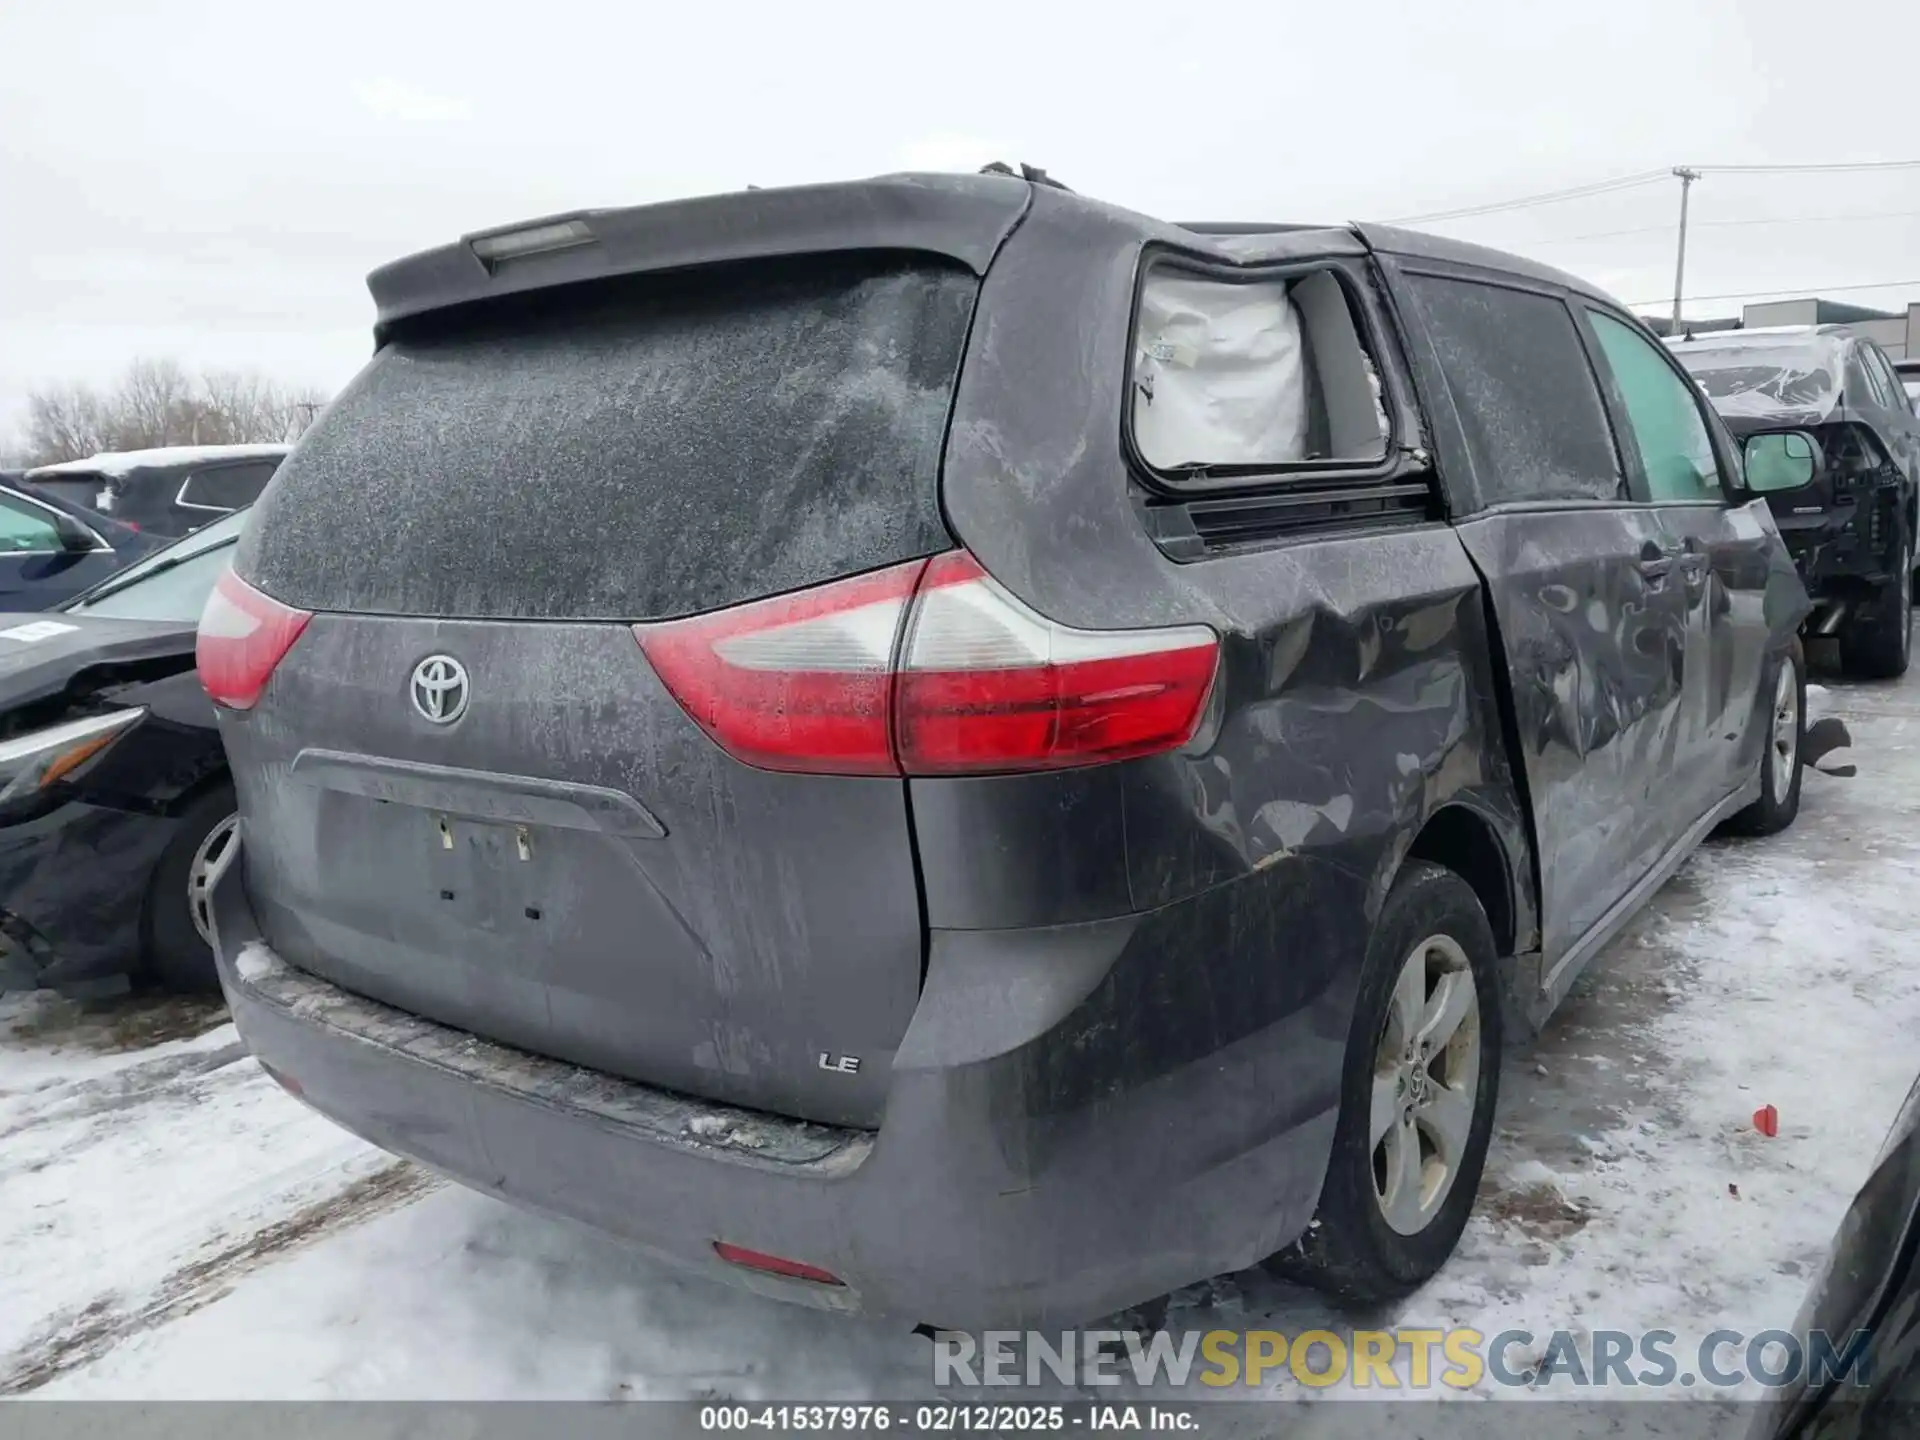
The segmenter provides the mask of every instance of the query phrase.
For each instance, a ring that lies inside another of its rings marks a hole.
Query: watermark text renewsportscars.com
[[[937,1386],[973,1387],[1137,1385],[1213,1389],[1269,1387],[1289,1382],[1315,1389],[1335,1387],[1408,1393],[1502,1387],[1558,1390],[1777,1387],[1828,1383],[1868,1385],[1870,1331],[1834,1336],[1816,1330],[1803,1338],[1779,1329],[1751,1333],[1722,1328],[1688,1340],[1671,1331],[1557,1330],[1544,1332],[1401,1327],[1393,1330],[1224,1330],[1138,1333],[1113,1330],[939,1332],[932,1345],[932,1379]]]

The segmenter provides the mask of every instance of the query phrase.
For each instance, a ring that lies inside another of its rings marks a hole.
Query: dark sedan
[[[14,472],[0,473],[0,612],[47,609],[64,603],[155,547],[156,542],[142,533],[16,481]]]
[[[0,614],[0,987],[76,988],[125,976],[181,989],[211,990],[216,986],[202,902],[205,876],[232,836],[235,801],[212,709],[194,673],[195,627],[207,595],[228,564],[246,516],[236,513],[154,553],[51,614]]]

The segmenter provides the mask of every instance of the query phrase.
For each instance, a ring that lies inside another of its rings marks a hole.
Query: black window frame
[[[1236,265],[1160,243],[1143,247],[1135,272],[1123,360],[1120,446],[1129,468],[1147,491],[1173,500],[1278,488],[1319,488],[1336,482],[1351,485],[1388,484],[1430,474],[1401,352],[1387,347],[1390,322],[1376,276],[1364,258],[1332,255]],[[1380,383],[1380,402],[1387,424],[1380,459],[1365,464],[1336,459],[1253,466],[1223,465],[1183,474],[1166,473],[1146,460],[1136,445],[1134,419],[1137,392],[1134,370],[1142,302],[1150,275],[1160,267],[1227,284],[1268,283],[1330,272],[1340,285],[1360,343]]]
[[[1635,504],[1629,469],[1638,461],[1624,446],[1608,390],[1609,379],[1594,363],[1594,341],[1574,301],[1588,298],[1565,287],[1525,275],[1452,261],[1400,255],[1392,277],[1406,288],[1416,308],[1420,303],[1411,282],[1423,279],[1465,283],[1521,293],[1559,305],[1567,318],[1593,384],[1603,430],[1612,451],[1618,484],[1614,496],[1539,496],[1528,498],[1490,499],[1483,493],[1479,466],[1472,445],[1459,418],[1460,403],[1436,351],[1426,359],[1450,412],[1453,435],[1436,428],[1436,447],[1442,450],[1442,480],[1453,520],[1488,514],[1570,509],[1612,509]],[[1446,479],[1446,472],[1460,465],[1471,477],[1470,490]],[[1423,312],[1416,309],[1423,330],[1429,328]],[[1422,342],[1430,348],[1434,341],[1425,335]],[[1457,456],[1444,453],[1458,447]]]
[[[1598,313],[1626,326],[1652,347],[1691,398],[1712,447],[1718,472],[1720,507],[1733,508],[1751,498],[1741,491],[1738,481],[1743,472],[1731,436],[1706,397],[1702,387],[1659,336],[1625,308],[1590,295],[1581,295],[1573,311],[1599,385],[1629,489],[1628,504],[1651,508],[1685,508],[1716,503],[1710,498],[1654,499],[1634,434],[1627,400],[1588,315]]]

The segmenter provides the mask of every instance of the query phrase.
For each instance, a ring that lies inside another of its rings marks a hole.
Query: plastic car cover
[[[1774,341],[1757,337],[1743,339],[1738,331],[1725,346],[1702,341],[1670,347],[1703,388],[1716,411],[1724,417],[1794,416],[1806,421],[1830,414],[1842,404],[1846,355],[1839,341],[1826,337],[1796,337]]]
[[[1134,434],[1142,459],[1159,470],[1188,465],[1265,465],[1303,460],[1307,449],[1308,397],[1301,321],[1283,280],[1234,283],[1164,274],[1147,278],[1136,332]]]

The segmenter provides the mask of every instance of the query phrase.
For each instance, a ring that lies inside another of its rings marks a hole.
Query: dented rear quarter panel
[[[950,528],[1000,582],[1054,620],[1087,628],[1205,623],[1221,636],[1221,662],[1208,717],[1192,744],[1174,755],[1052,775],[909,782],[936,972],[947,954],[979,955],[954,935],[1139,916],[1107,968],[1091,967],[1077,1008],[1032,1043],[1022,1104],[1033,1115],[1075,1109],[1266,1043],[1290,1047],[1275,1090],[1273,1125],[1334,1109],[1354,990],[1374,918],[1423,824],[1448,806],[1471,812],[1498,843],[1505,871],[1494,917],[1504,953],[1535,944],[1531,851],[1505,744],[1478,577],[1453,530],[1441,522],[1369,534],[1332,535],[1189,561],[1170,560],[1142,528],[1122,443],[1122,408],[1136,268],[1148,243],[1194,247],[1194,237],[1043,191],[987,276],[952,421],[943,490]]]

